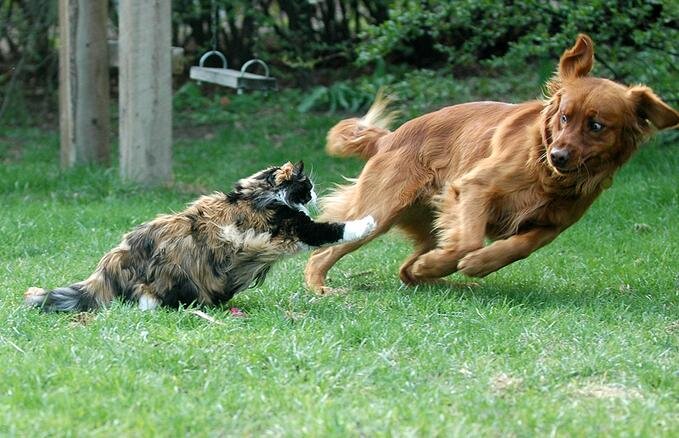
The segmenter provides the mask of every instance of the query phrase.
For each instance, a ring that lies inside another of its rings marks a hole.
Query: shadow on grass
[[[487,282],[480,280],[476,283],[473,279],[455,278],[449,278],[447,284],[425,285],[417,287],[403,287],[399,290],[402,294],[425,296],[430,295],[439,299],[445,298],[457,301],[471,301],[484,306],[491,306],[501,303],[512,307],[519,306],[539,310],[553,308],[568,309],[606,307],[614,306],[619,308],[632,309],[636,312],[652,311],[657,313],[670,315],[671,307],[663,305],[664,300],[654,300],[646,294],[629,291],[625,292],[611,288],[599,289],[592,287],[582,287],[575,289],[568,289],[562,285],[554,286],[536,281],[525,281],[520,284],[509,284],[503,280],[496,280],[492,282]]]
[[[298,283],[277,287],[272,285],[251,289],[238,294],[227,302],[216,306],[194,304],[187,306],[161,308],[152,314],[173,315],[178,328],[193,329],[203,323],[212,324],[216,323],[192,312],[197,311],[203,312],[221,322],[232,320],[251,321],[258,318],[266,321],[273,316],[286,318],[288,313],[312,311],[316,318],[325,319],[335,312],[355,314],[358,309],[373,307],[401,309],[405,307],[438,308],[442,302],[452,302],[461,311],[465,312],[472,308],[524,308],[538,313],[554,310],[577,314],[582,313],[593,314],[600,313],[642,316],[651,313],[660,318],[676,319],[674,299],[672,293],[656,293],[652,295],[645,292],[592,285],[585,282],[575,285],[565,283],[553,284],[546,280],[524,278],[518,281],[514,276],[500,276],[483,279],[472,279],[453,274],[442,284],[421,285],[416,287],[400,285],[395,281],[382,278],[349,277],[335,285],[346,290],[336,295],[318,297]],[[126,302],[116,299],[109,307],[92,313],[121,313],[143,318],[135,303]],[[81,321],[77,313],[72,316],[56,313],[59,317]],[[244,313],[234,315],[234,309]],[[416,305],[409,300],[417,301]]]

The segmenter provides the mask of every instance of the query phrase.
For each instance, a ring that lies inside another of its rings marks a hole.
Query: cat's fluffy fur
[[[106,305],[116,297],[135,302],[143,309],[152,309],[159,305],[176,306],[183,304],[217,304],[226,302],[236,293],[252,285],[261,283],[274,262],[282,257],[307,248],[363,238],[376,228],[372,216],[344,223],[315,223],[307,214],[305,204],[315,199],[312,182],[303,174],[303,162],[296,165],[289,163],[279,167],[270,167],[237,182],[233,191],[227,194],[218,192],[198,199],[180,213],[160,216],[125,235],[121,243],[102,258],[93,274],[84,281],[49,291],[35,287],[29,288],[25,295],[25,303],[49,311],[92,310]]]

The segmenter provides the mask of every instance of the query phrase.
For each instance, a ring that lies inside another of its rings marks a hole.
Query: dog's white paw
[[[367,236],[375,230],[377,224],[372,216],[367,216],[359,220],[349,221],[345,223],[343,238],[344,241],[351,241],[361,239]]]

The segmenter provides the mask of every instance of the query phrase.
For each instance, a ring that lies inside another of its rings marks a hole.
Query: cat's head
[[[282,203],[301,210],[308,202],[317,200],[311,180],[304,174],[304,165],[302,161],[296,164],[288,162],[280,166],[273,166],[258,172],[247,178],[239,180],[235,187],[234,195],[242,199],[251,199],[260,207],[265,207],[273,203]]]

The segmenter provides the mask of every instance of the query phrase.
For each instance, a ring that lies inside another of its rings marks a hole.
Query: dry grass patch
[[[574,393],[579,396],[601,399],[617,399],[630,400],[643,398],[641,393],[636,388],[628,388],[621,384],[611,383],[592,383],[576,389],[575,388]]]
[[[523,379],[521,378],[511,376],[505,373],[501,373],[491,378],[491,387],[494,392],[501,394],[513,390],[517,389],[523,384]]]

